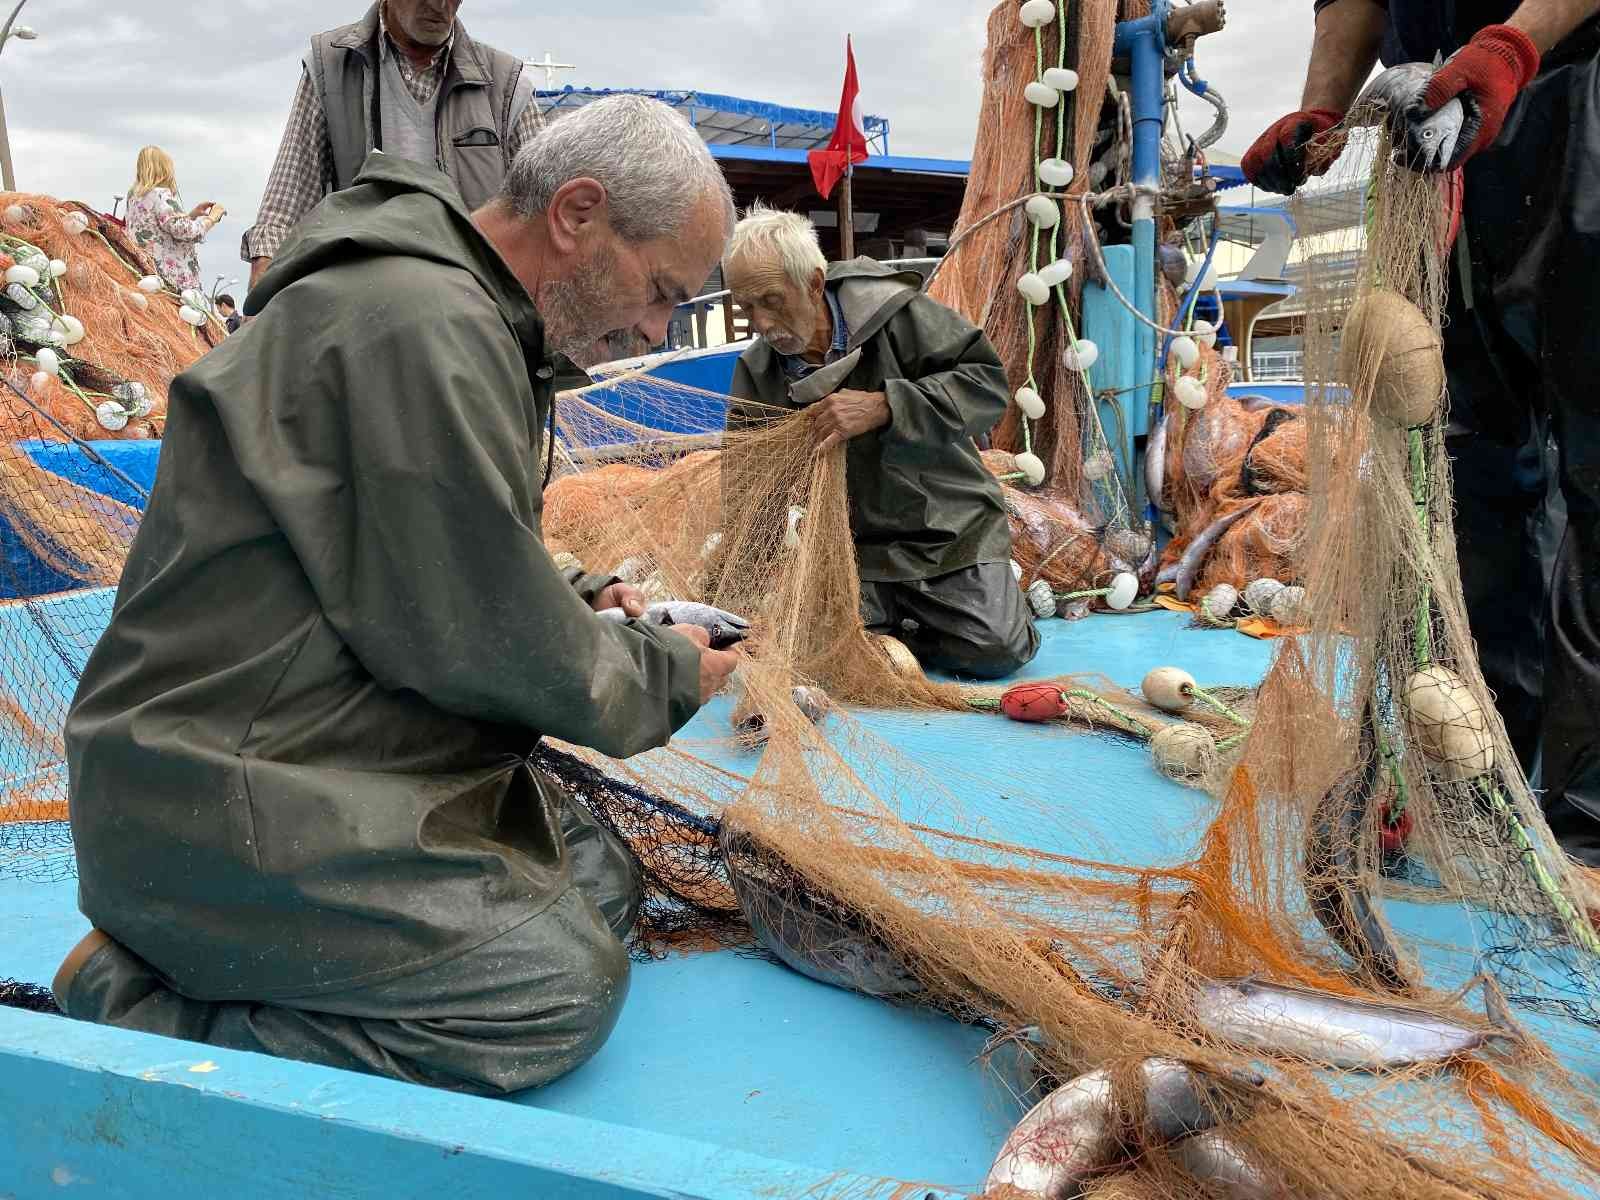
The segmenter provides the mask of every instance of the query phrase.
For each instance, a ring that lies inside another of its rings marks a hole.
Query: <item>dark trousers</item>
[[[570,799],[563,820],[574,884],[539,915],[459,956],[393,980],[294,1000],[212,1002],[193,1000],[167,987],[151,966],[114,941],[100,949],[83,966],[60,999],[67,1016],[204,1043],[327,1065],[453,1090],[494,1096],[547,1083],[581,1064],[598,1050],[615,1025],[627,992],[630,961],[619,939],[633,925],[641,898],[640,879],[631,853]]]
[[[1453,462],[1458,550],[1471,627],[1486,676],[1524,769],[1537,775],[1550,827],[1570,855],[1600,866],[1600,387],[1600,337],[1594,330],[1594,301],[1600,294],[1600,65],[1589,59],[1547,71],[1518,99],[1496,145],[1466,165],[1464,212],[1444,336],[1450,395],[1447,442]]]
[[[970,678],[992,679],[1011,674],[1033,659],[1041,643],[1024,596],[1010,570],[1009,562],[978,565],[927,580],[895,582],[862,582],[862,618],[869,632],[889,634],[903,641],[923,666]]]

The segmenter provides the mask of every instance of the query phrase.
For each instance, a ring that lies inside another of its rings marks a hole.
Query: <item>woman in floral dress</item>
[[[135,185],[130,189],[126,225],[135,242],[153,260],[161,278],[175,291],[201,288],[197,249],[209,231],[221,220],[222,208],[209,201],[185,212],[177,195],[174,161],[162,148],[147,145],[138,154]]]

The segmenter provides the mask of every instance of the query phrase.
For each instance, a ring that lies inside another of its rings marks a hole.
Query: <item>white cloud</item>
[[[230,214],[201,252],[207,280],[244,275],[237,253],[239,233],[252,222],[310,34],[341,19],[356,20],[365,12],[360,0],[346,0],[342,13],[323,0],[234,0],[214,6],[135,0],[108,15],[105,0],[34,0],[23,16],[39,30],[39,41],[10,43],[0,64],[19,187],[105,206],[128,186],[139,146],[157,142],[173,153],[186,200],[217,199]],[[535,5],[521,0],[467,0],[461,16],[474,36],[531,59],[552,55],[579,68],[561,80],[581,86],[690,88],[826,110],[837,106],[846,32],[853,34],[866,111],[889,118],[894,152],[966,158],[970,155],[981,91],[980,71],[988,4],[966,0],[740,0],[613,0],[590,6]],[[1198,68],[1228,99],[1233,121],[1221,148],[1240,154],[1262,127],[1297,105],[1311,30],[1311,0],[1233,0],[1229,29],[1199,43]],[[1185,124],[1197,130],[1209,123],[1210,109],[1186,98]]]

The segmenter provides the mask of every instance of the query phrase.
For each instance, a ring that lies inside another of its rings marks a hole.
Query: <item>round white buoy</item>
[[[1097,344],[1088,339],[1078,339],[1074,346],[1067,348],[1063,354],[1063,363],[1069,370],[1086,371],[1092,368],[1098,360],[1099,352]]]
[[[1060,92],[1071,92],[1077,88],[1079,81],[1077,72],[1068,68],[1058,67],[1052,67],[1045,70],[1041,77],[1042,82]]]
[[[1042,461],[1035,455],[1029,452],[1025,452],[1015,456],[1016,467],[1023,475],[1026,482],[1031,486],[1037,486],[1042,483],[1045,477],[1045,467]]]
[[[51,259],[48,263],[48,270],[52,278],[60,278],[66,275],[68,268],[66,262],[60,259]]]
[[[784,539],[784,544],[787,549],[796,550],[800,548],[802,540],[799,530],[801,524],[805,516],[805,509],[799,506],[791,506],[788,516],[786,533]]]
[[[1114,463],[1108,451],[1103,448],[1086,458],[1083,467],[1083,474],[1086,479],[1092,482],[1097,482],[1110,476],[1114,470]]]
[[[1236,588],[1227,583],[1218,583],[1200,601],[1199,610],[1202,617],[1214,623],[1225,623],[1239,600],[1239,594]]]
[[[1030,305],[1039,306],[1046,304],[1050,297],[1050,288],[1037,274],[1029,272],[1022,275],[1017,279],[1016,286],[1018,291]]]
[[[1168,712],[1182,712],[1191,706],[1193,699],[1189,692],[1195,685],[1194,678],[1187,672],[1174,666],[1163,666],[1152,669],[1144,678],[1141,684],[1141,691],[1147,701],[1154,706]]]
[[[139,279],[137,286],[141,291],[152,294],[161,291],[163,286],[160,278],[156,275],[148,275]]]
[[[36,352],[35,359],[38,369],[52,376],[58,375],[60,370],[60,358],[55,351],[47,347],[43,347]]]
[[[197,328],[204,325],[208,319],[204,312],[185,304],[180,306],[178,314],[182,320]]]
[[[58,334],[64,346],[73,346],[85,339],[86,330],[81,320],[69,314],[64,314],[52,321],[52,331]]]
[[[1193,335],[1200,344],[1209,348],[1214,347],[1217,340],[1217,334],[1215,328],[1210,322],[1203,320],[1196,320],[1193,324]]]
[[[1164,726],[1152,737],[1150,745],[1152,756],[1159,770],[1168,777],[1179,780],[1191,780],[1203,777],[1214,767],[1217,759],[1216,744],[1210,732],[1201,726],[1186,721]]]
[[[1025,417],[1031,420],[1042,418],[1046,410],[1045,402],[1038,392],[1033,388],[1024,386],[1018,389],[1015,394],[1015,400],[1018,407]]]
[[[1040,81],[1035,81],[1027,84],[1024,90],[1024,96],[1027,101],[1040,108],[1054,108],[1059,102],[1062,94],[1056,89]]]
[[[37,398],[41,398],[47,393],[53,376],[43,371],[35,371],[30,377],[29,391]]]
[[[1297,628],[1302,626],[1306,619],[1306,590],[1301,586],[1286,586],[1275,592],[1268,604],[1268,616],[1276,623],[1287,628]]]
[[[197,289],[183,289],[179,296],[182,302],[196,309],[203,309],[207,307],[204,293]]]
[[[1034,225],[1042,229],[1052,228],[1059,223],[1061,212],[1058,202],[1050,197],[1036,194],[1025,203],[1024,208],[1028,218]]]
[[[98,423],[104,428],[111,431],[117,431],[123,429],[128,424],[129,414],[119,403],[113,400],[108,400],[100,403],[95,410]]]
[[[1057,6],[1054,0],[1026,0],[1019,8],[1019,20],[1026,28],[1037,29],[1049,24],[1057,17]]]
[[[1204,409],[1208,401],[1208,393],[1204,384],[1193,376],[1182,376],[1176,381],[1174,392],[1179,404],[1190,410]]]
[[[147,311],[149,304],[148,298],[143,292],[129,289],[125,289],[124,293],[131,305],[140,311]]]
[[[1073,268],[1069,259],[1059,259],[1041,268],[1037,273],[1038,277],[1048,286],[1052,288],[1065,283],[1071,276]]]
[[[25,223],[29,218],[26,210],[21,204],[11,204],[4,209],[3,218],[6,223],[15,225]]]
[[[1272,598],[1286,586],[1273,578],[1262,578],[1249,583],[1244,590],[1243,596],[1246,607],[1258,616],[1268,616]]]
[[[1200,355],[1199,346],[1193,338],[1187,335],[1180,335],[1173,338],[1170,348],[1170,352],[1184,370],[1191,368],[1197,363]]]
[[[1047,158],[1040,162],[1037,169],[1038,179],[1051,188],[1063,188],[1070,185],[1076,173],[1071,163],[1059,158]]]
[[[723,532],[714,530],[705,540],[702,546],[701,553],[702,559],[709,559],[718,549],[721,545],[723,540]]]
[[[86,232],[89,227],[89,220],[83,213],[74,210],[67,213],[62,219],[63,228],[72,236],[77,236]]]
[[[905,644],[893,636],[882,634],[873,635],[886,654],[893,669],[896,674],[909,679],[922,679],[923,673],[920,664],[915,656]]]
[[[1407,680],[1403,696],[1418,742],[1425,755],[1449,778],[1460,781],[1475,778],[1492,770],[1495,760],[1495,747],[1484,707],[1462,678],[1445,667],[1434,665],[1418,671]]]
[[[30,266],[19,263],[6,270],[4,277],[7,284],[15,284],[31,289],[37,286],[40,281],[39,271]]]
[[[1107,606],[1115,611],[1125,611],[1132,605],[1138,594],[1139,584],[1137,576],[1127,572],[1119,572],[1113,579],[1106,600]]]
[[[1033,581],[1025,591],[1030,607],[1037,619],[1048,619],[1056,614],[1057,606],[1053,590],[1048,581],[1042,579]]]

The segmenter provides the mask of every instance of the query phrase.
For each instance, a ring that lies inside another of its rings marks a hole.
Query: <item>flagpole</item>
[[[841,241],[841,260],[849,260],[855,257],[853,226],[853,205],[852,188],[853,164],[847,151],[847,167],[843,178],[839,204],[839,225]]]

